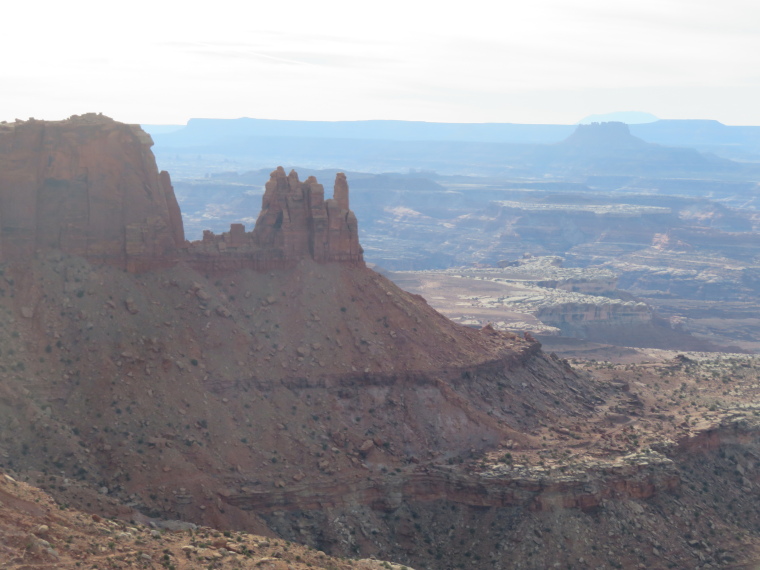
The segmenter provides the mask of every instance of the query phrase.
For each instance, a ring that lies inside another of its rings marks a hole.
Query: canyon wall
[[[587,298],[579,297],[578,301],[574,302],[570,300],[564,302],[548,303],[538,308],[535,314],[543,323],[559,328],[566,334],[576,334],[587,326],[598,325],[625,326],[651,324],[653,316],[651,308],[645,303],[587,296]]]

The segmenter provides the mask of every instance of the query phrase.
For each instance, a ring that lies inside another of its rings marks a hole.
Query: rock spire
[[[354,213],[350,211],[348,201],[348,187],[345,174],[337,173],[333,198],[325,200],[323,186],[312,176],[303,182],[299,181],[298,174],[293,170],[286,176],[283,168],[279,167],[270,174],[270,180],[266,183],[261,212],[253,232],[253,238],[261,248],[277,250],[286,259],[310,257],[317,261],[361,261],[362,252],[358,239],[358,224]]]
[[[187,253],[187,261],[196,268],[208,271],[247,268],[262,270],[291,265],[303,259],[312,259],[318,262],[336,262],[363,263],[363,252],[358,240],[358,225],[356,217],[349,207],[349,192],[345,174],[337,173],[332,199],[325,199],[323,186],[312,176],[301,182],[293,169],[288,175],[281,166],[271,173],[262,201],[262,208],[252,232],[246,233],[243,224],[232,224],[229,232],[218,235],[206,231],[202,241],[191,243]]]

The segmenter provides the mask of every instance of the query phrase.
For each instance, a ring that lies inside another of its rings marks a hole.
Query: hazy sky
[[[460,122],[573,123],[587,115],[617,111],[647,111],[661,118],[705,118],[732,124],[760,125],[760,2],[754,0],[606,0],[436,1],[396,0],[368,3],[337,0],[215,1],[135,0],[119,3],[45,0],[5,3],[1,30],[0,121],[29,118],[55,119],[90,111],[101,112],[122,121],[144,123],[183,123],[192,117],[328,120],[389,119]]]

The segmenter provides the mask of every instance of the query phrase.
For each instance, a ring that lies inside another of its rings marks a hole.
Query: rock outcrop
[[[303,259],[312,259],[318,262],[336,262],[363,263],[363,252],[358,240],[358,226],[356,217],[349,207],[349,191],[345,174],[337,173],[333,199],[325,199],[323,186],[312,176],[302,183],[294,170],[287,174],[281,166],[269,175],[260,213],[253,231],[246,234],[243,224],[232,224],[229,231],[219,236],[205,230],[203,240],[190,244],[185,258],[196,269],[207,271],[248,269],[261,270],[288,267]]]
[[[185,243],[182,218],[168,172],[159,172],[151,150],[152,140],[139,126],[122,124],[102,115],[88,114],[61,121],[20,121],[0,124],[0,261],[26,261],[41,252],[54,249],[87,258],[91,262],[111,264],[135,273],[172,266],[181,258],[198,270],[225,271],[247,268],[257,270],[291,267],[301,259],[329,262],[363,263],[363,250],[359,244],[357,218],[349,208],[349,189],[344,173],[337,174],[333,198],[325,200],[323,187],[313,176],[302,182],[293,170],[289,175],[279,166],[267,182],[262,208],[254,230],[246,234],[243,224],[232,224],[230,232],[218,236],[206,231],[201,242]]]
[[[168,172],[159,173],[151,150],[152,140],[139,126],[122,124],[102,115],[88,114],[61,121],[20,121],[0,124],[0,261],[28,260],[39,251],[55,249],[138,272],[171,265],[176,261],[178,249],[184,242],[182,218]]]
[[[298,259],[309,256],[318,261],[360,261],[361,249],[358,243],[357,224],[356,218],[348,208],[348,189],[345,174],[339,173],[336,178],[333,200],[324,200],[324,187],[312,176],[304,182],[299,181],[297,173],[292,170],[286,177],[284,169],[280,167],[272,173],[263,198],[262,209],[251,237],[258,246],[286,259]]]

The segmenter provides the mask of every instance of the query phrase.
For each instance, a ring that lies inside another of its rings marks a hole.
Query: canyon
[[[617,567],[747,567],[760,561],[759,513],[749,498],[758,492],[758,362],[755,357],[630,349],[616,362],[579,361],[544,352],[534,335],[457,324],[364,263],[357,219],[349,206],[348,177],[337,174],[331,200],[314,177],[274,170],[263,188],[263,206],[251,233],[240,223],[192,242],[183,239],[172,183],[155,167],[146,133],[96,114],[55,122],[34,121],[0,126],[1,271],[0,279],[0,465],[3,502],[25,510],[5,558],[21,569],[33,529],[48,525],[50,547],[63,553],[66,533],[86,542],[82,514],[77,532],[59,530],[49,511],[76,509],[115,520],[110,532],[150,536],[149,524],[171,533],[167,548],[172,559],[199,557],[214,568],[248,559],[209,537],[227,530],[274,568],[305,566],[284,548],[298,542],[313,548],[297,555],[317,567],[348,567],[343,560],[320,562],[317,552],[358,559],[350,567],[478,568]],[[555,265],[549,272],[517,263],[510,278],[569,295],[595,295],[617,286],[616,273],[583,274]],[[646,325],[653,317],[647,306],[624,313],[625,298],[615,316]],[[34,539],[34,555],[44,562],[48,547]],[[470,275],[498,288],[501,276]],[[199,531],[210,536],[183,541],[180,534]],[[57,205],[65,222],[56,222],[47,200]],[[46,507],[44,513],[29,508],[36,497]],[[586,316],[588,307],[567,309]],[[239,531],[270,537],[252,539]]]

